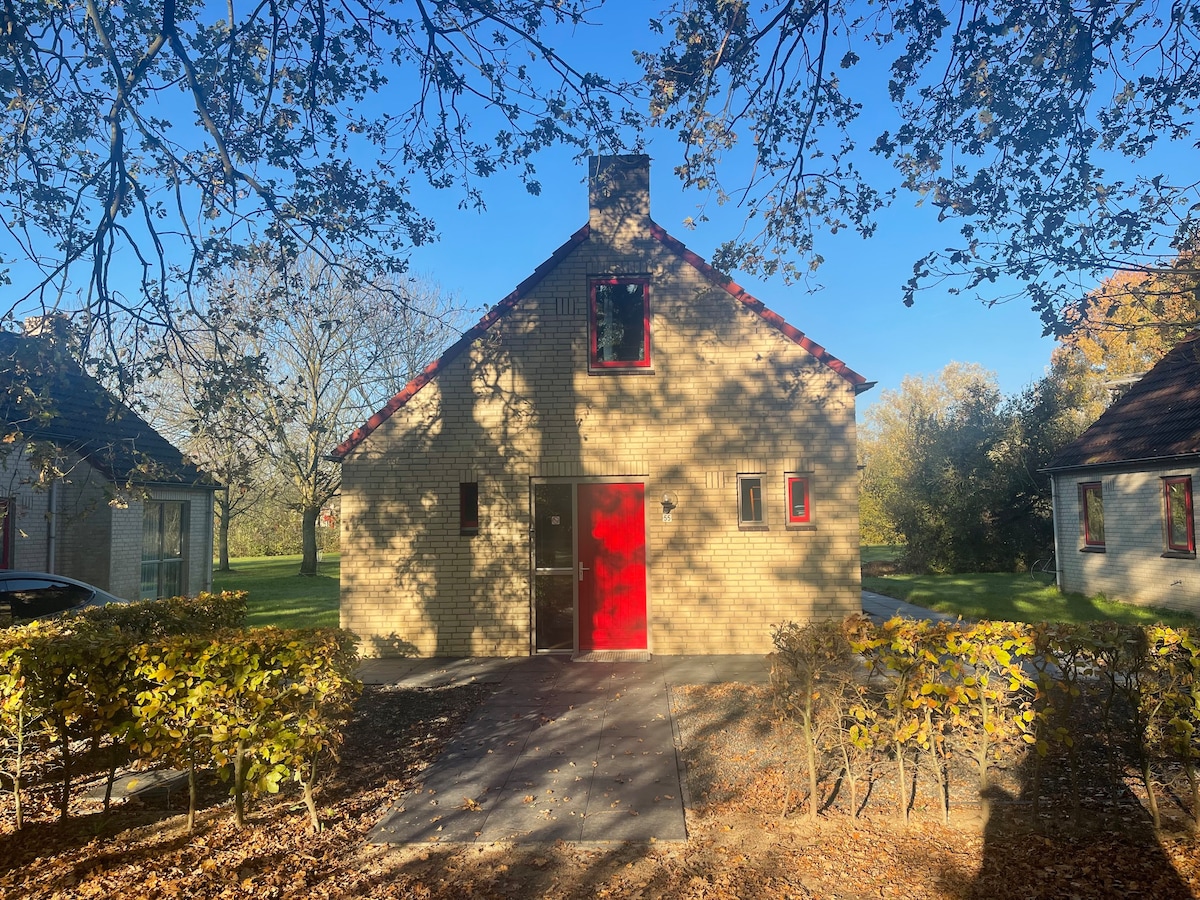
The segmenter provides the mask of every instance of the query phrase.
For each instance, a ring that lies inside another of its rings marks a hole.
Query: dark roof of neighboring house
[[[413,379],[382,408],[331,452],[331,458],[339,461],[410,400],[443,369],[508,312],[553,270],[561,261],[590,236],[590,225],[585,225],[577,231],[512,292],[493,307],[477,324],[467,331],[434,362]],[[699,271],[711,283],[725,291],[784,335],[802,347],[852,385],[858,393],[870,388],[873,384],[787,322],[727,276],[717,270],[655,223],[650,222],[650,235]]]
[[[27,337],[0,331],[0,409],[4,413],[6,433],[19,432],[22,440],[46,442],[77,453],[113,483],[186,485],[211,489],[211,479],[186,460],[181,452],[80,367],[74,359],[53,347],[48,339]]]
[[[1176,459],[1200,454],[1200,329],[1190,333],[1076,440],[1059,451],[1045,467],[1049,470]]]

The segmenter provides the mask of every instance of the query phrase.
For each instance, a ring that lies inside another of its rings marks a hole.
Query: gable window
[[[763,476],[758,474],[738,476],[738,516],[739,526],[766,526],[763,489]]]
[[[1163,478],[1166,545],[1168,553],[1195,555],[1195,536],[1192,493],[1192,480],[1190,476],[1175,476]]]
[[[185,503],[173,501],[146,501],[144,506],[140,599],[155,599],[182,595],[184,591]]]
[[[1105,546],[1105,534],[1102,486],[1100,481],[1080,484],[1080,494],[1081,512],[1085,550],[1103,550]]]
[[[479,498],[477,482],[468,482],[459,484],[460,518],[460,535],[473,535],[478,533],[479,517]]]
[[[589,313],[589,366],[595,369],[615,369],[648,368],[650,364],[650,324],[648,294],[648,283],[646,279],[613,277],[592,280],[590,284]]]
[[[811,504],[809,490],[809,477],[805,475],[787,474],[786,479],[787,525],[799,525],[811,523]]]

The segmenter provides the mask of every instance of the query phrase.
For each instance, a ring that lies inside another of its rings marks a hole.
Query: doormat
[[[588,651],[572,657],[572,662],[600,662],[604,663],[621,662],[649,662],[653,658],[649,650],[608,650],[606,651]]]

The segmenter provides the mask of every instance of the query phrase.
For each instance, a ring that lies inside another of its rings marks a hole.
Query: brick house
[[[870,384],[671,237],[649,218],[649,158],[626,156],[590,160],[590,220],[443,355],[332,453],[342,464],[342,625],[362,635],[366,653],[464,656],[542,653],[760,653],[769,649],[772,623],[847,615],[861,609],[854,398]]]
[[[214,485],[171,444],[87,374],[48,337],[27,337],[0,331],[0,405],[5,413],[4,442],[0,443],[0,568],[50,572],[82,580],[127,600],[194,593],[211,588]]]
[[[1056,556],[1060,589],[1200,614],[1200,566],[1196,558],[1193,482],[1200,477],[1200,330],[1189,334],[1075,441],[1058,452],[1046,468],[1052,478]]]

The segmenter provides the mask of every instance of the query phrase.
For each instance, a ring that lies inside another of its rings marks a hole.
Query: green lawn
[[[884,545],[861,545],[860,550],[861,560],[863,564],[874,562],[889,562],[896,561],[904,549],[904,545]]]
[[[1151,609],[1073,594],[1066,595],[1026,574],[989,573],[954,575],[895,575],[863,578],[864,589],[965,618],[1031,622],[1042,621],[1082,622],[1109,619],[1133,624],[1160,622],[1173,625],[1196,625],[1195,617],[1160,609]],[[298,576],[299,556],[240,558],[231,561],[232,573],[214,573],[214,590],[248,590],[248,624],[288,627],[325,627],[338,625],[340,556],[330,553],[322,559],[317,577]],[[863,547],[863,560],[891,558],[895,547]]]
[[[247,590],[249,610],[247,624],[253,626],[273,625],[283,627],[336,627],[339,623],[339,596],[340,558],[338,554],[325,554],[319,564],[319,575],[310,577],[298,575],[300,556],[286,556],[231,559],[232,572],[214,572],[214,590]]]
[[[1055,586],[1045,584],[1026,574],[987,573],[952,575],[894,575],[863,578],[863,588],[927,608],[968,618],[1026,622],[1053,621],[1080,623],[1088,621],[1113,620],[1130,624],[1164,623],[1170,625],[1197,625],[1194,617],[1168,610],[1147,608],[1074,594],[1060,594]]]

